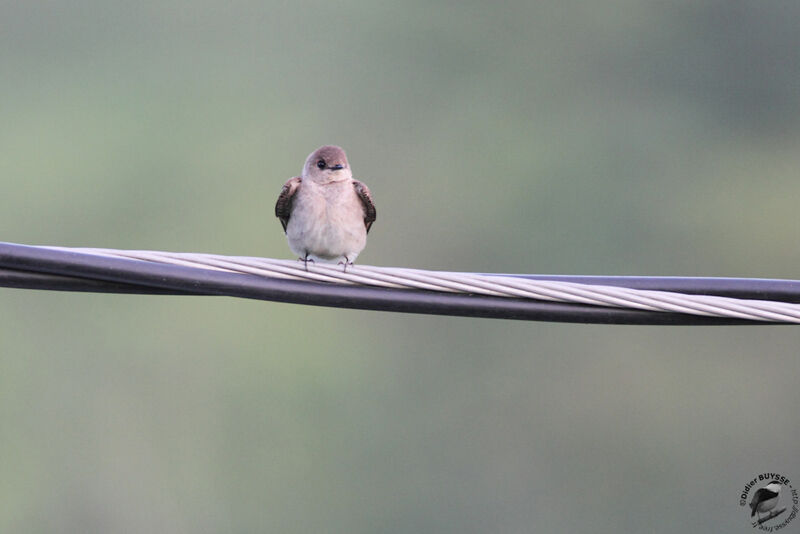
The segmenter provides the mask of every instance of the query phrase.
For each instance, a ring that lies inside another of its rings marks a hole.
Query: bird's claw
[[[316,262],[312,259],[314,258],[309,258],[307,254],[305,257],[300,257],[299,256],[298,261],[302,261],[304,264],[305,271],[308,272],[308,262],[314,263]]]

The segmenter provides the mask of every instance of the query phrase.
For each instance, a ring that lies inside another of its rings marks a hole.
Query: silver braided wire
[[[706,316],[800,324],[800,304],[647,290],[559,281],[536,280],[517,277],[362,265],[350,266],[345,271],[341,265],[309,263],[307,268],[299,261],[254,257],[193,253],[85,248],[47,247],[52,249],[104,256],[287,279],[393,288],[406,288],[574,303],[663,312],[674,312]]]

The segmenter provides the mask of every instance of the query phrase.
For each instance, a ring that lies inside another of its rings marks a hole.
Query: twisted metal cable
[[[497,275],[438,271],[359,265],[343,270],[342,266],[309,263],[306,269],[302,262],[254,257],[153,251],[88,248],[37,247],[43,249],[110,258],[114,258],[224,272],[253,275],[275,279],[306,281],[320,283],[395,289],[406,289],[563,303],[664,313],[673,313],[738,320],[796,324],[800,324],[800,304],[757,299],[744,299],[710,295],[702,295],[602,285],[535,279],[510,275]]]

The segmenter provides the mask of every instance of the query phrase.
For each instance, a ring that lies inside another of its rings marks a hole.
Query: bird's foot
[[[350,266],[352,267],[355,264],[351,261],[349,261],[345,256],[345,261],[341,261],[337,264],[339,265],[343,265],[343,272],[347,273],[347,267]]]
[[[308,262],[315,263],[315,261],[307,255],[304,257],[300,257],[299,256],[298,261],[302,261],[304,264],[305,271],[308,272]]]

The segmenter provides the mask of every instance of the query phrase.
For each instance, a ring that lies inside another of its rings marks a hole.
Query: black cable
[[[13,270],[13,269],[0,268],[0,287],[28,289],[87,292],[133,294],[180,295],[202,295],[202,293],[189,293],[185,291],[166,289],[126,283],[118,283],[86,278],[79,278],[70,276]]]
[[[709,317],[686,314],[648,311],[478,295],[444,293],[409,289],[392,289],[290,280],[109,257],[0,242],[0,286],[20,288],[121,293],[216,295],[325,306],[411,313],[565,322],[612,324],[699,325],[779,324],[759,321]],[[800,281],[715,278],[588,277],[553,275],[519,275],[529,278],[633,287],[640,289],[678,290],[703,294],[800,302]]]

